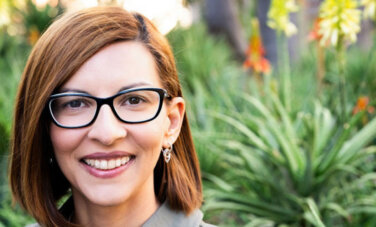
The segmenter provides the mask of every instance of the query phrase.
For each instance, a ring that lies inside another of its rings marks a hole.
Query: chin
[[[117,206],[118,206],[124,203],[125,201],[117,199],[118,198],[95,198],[95,199],[91,201],[94,204],[98,206],[108,207]]]
[[[88,190],[87,189],[77,193],[74,193],[75,196],[82,197],[78,199],[81,200],[85,201],[89,204],[100,206],[116,206],[120,205],[124,203],[130,198],[129,194],[126,189],[126,187],[122,187],[116,186],[118,187],[111,186],[98,185],[94,186]],[[92,189],[95,188],[95,190]]]

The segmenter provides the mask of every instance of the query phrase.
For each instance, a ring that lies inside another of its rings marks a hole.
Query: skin
[[[88,127],[76,129],[67,129],[61,128],[52,123],[50,127],[50,134],[55,156],[59,166],[71,185],[75,208],[74,221],[84,226],[140,226],[160,207],[154,192],[153,170],[161,153],[162,148],[174,143],[179,135],[185,109],[184,99],[176,97],[169,101],[165,100],[162,110],[157,118],[149,122],[138,124],[128,124],[120,122],[114,115],[108,105],[102,106],[95,122]],[[135,41],[127,41],[113,44],[104,48],[87,61],[62,88],[62,90],[79,90],[98,97],[110,97],[126,86],[139,87],[152,87],[163,88],[155,64],[153,57],[146,47]],[[93,176],[86,170],[80,159],[95,152],[112,152],[119,151],[127,152],[135,156],[134,160],[121,174],[111,178],[104,179]]]

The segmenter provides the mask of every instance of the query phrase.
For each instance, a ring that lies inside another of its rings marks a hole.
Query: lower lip
[[[134,159],[133,157],[132,159],[128,161],[125,165],[113,169],[107,170],[105,170],[97,169],[91,166],[81,163],[84,167],[91,175],[96,177],[99,178],[107,179],[108,178],[113,178],[121,174],[133,163]]]

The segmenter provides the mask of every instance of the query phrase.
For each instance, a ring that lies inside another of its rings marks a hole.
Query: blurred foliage
[[[227,93],[229,87],[236,89],[243,85],[244,74],[241,69],[239,64],[232,57],[232,52],[223,39],[214,39],[209,36],[205,26],[199,22],[188,29],[177,29],[168,34],[168,38],[171,44],[175,54],[180,80],[183,87],[183,93],[188,102],[187,111],[201,165],[201,168],[204,173],[218,173],[222,171],[217,163],[221,155],[217,152],[218,147],[213,143],[217,134],[218,126],[213,118],[209,114],[210,111],[216,111],[220,112],[224,111],[224,105],[228,100],[231,94]]]
[[[364,128],[363,120],[367,113],[363,111],[353,116],[350,122],[344,126],[338,125],[336,96],[337,90],[336,74],[332,73],[334,53],[326,52],[325,64],[327,70],[323,88],[320,89],[316,78],[317,66],[316,46],[310,45],[291,71],[292,85],[292,110],[288,113],[274,93],[280,88],[275,79],[266,76],[261,85],[232,60],[230,52],[224,41],[208,37],[204,25],[193,25],[189,30],[177,30],[169,35],[176,57],[185,96],[188,101],[188,112],[204,178],[205,203],[203,207],[209,222],[220,224],[224,226],[271,226],[284,224],[288,226],[358,226],[364,224],[371,226],[375,225],[375,188],[374,157],[375,147],[367,147],[376,136],[374,115],[368,116],[369,125]],[[375,65],[373,61],[373,49],[366,51],[354,47],[349,50],[346,68],[348,103],[348,112],[352,110],[359,96],[367,96],[374,101]]]
[[[30,44],[34,45],[42,32],[51,24],[52,20],[63,12],[63,8],[59,4],[55,7],[52,7],[48,4],[42,8],[38,8],[31,0],[27,0],[26,3],[25,9],[16,9],[15,13],[20,15],[23,19],[25,28]]]
[[[348,99],[349,97],[348,103],[355,103],[357,98],[363,95],[369,96],[374,101],[376,98],[376,81],[375,77],[376,73],[376,46],[371,47],[370,49],[366,51],[359,48],[355,46],[349,48],[346,61],[347,62],[345,72],[346,81],[349,81],[346,85],[346,92]],[[326,100],[329,102],[334,102],[330,100],[336,92],[335,90],[331,89],[334,86],[329,86],[336,83],[338,79],[336,74],[330,73],[334,71],[332,63],[335,57],[333,53],[328,52],[326,56],[326,65],[328,73],[325,79],[329,89],[325,89],[326,93],[322,96],[329,98]]]
[[[209,191],[211,200],[207,200],[205,209],[231,209],[246,213],[252,213],[271,220],[279,224],[288,224],[292,226],[324,226],[324,223],[329,226],[352,224],[349,220],[361,210],[371,209],[368,217],[372,217],[375,213],[373,205],[376,200],[375,194],[368,194],[376,188],[375,181],[376,175],[373,171],[374,154],[376,147],[366,147],[376,135],[376,118],[357,133],[355,126],[365,112],[354,115],[347,128],[334,127],[337,121],[328,110],[316,103],[313,112],[301,112],[291,118],[279,99],[275,94],[268,94],[264,99],[271,99],[271,106],[264,106],[264,101],[240,92],[237,98],[244,100],[243,109],[236,112],[228,110],[226,114],[220,113],[212,114],[220,121],[224,121],[235,128],[227,136],[219,137],[216,142],[222,145],[222,150],[228,151],[223,154],[227,160],[228,166],[225,176],[220,178],[212,176],[217,187]],[[253,218],[248,221],[253,223]],[[361,201],[367,201],[366,205]]]
[[[0,85],[0,132],[1,136],[0,143],[0,155],[7,152],[7,142],[9,135],[11,126],[13,105],[17,87],[20,75],[25,64],[26,57],[28,54],[28,46],[24,44],[23,40],[18,38],[9,36],[4,30],[6,30],[3,27],[0,31],[0,55],[2,60],[0,62],[0,71],[2,72],[0,75],[0,79],[2,82]]]
[[[32,218],[25,213],[20,207],[16,205],[12,205],[10,190],[7,184],[3,183],[7,181],[7,171],[0,171],[0,182],[2,182],[0,185],[0,227],[15,227],[24,226],[31,223],[35,222]],[[5,170],[7,169],[7,162],[8,160],[7,155],[0,155],[0,169]]]
[[[30,0],[24,2],[14,1],[3,1],[2,4],[7,6],[8,12],[10,16],[10,23],[1,25],[0,30],[0,55],[1,59],[0,64],[0,71],[1,69],[0,79],[2,82],[0,86],[0,154],[1,154],[7,151],[7,139],[10,132],[12,117],[13,105],[19,78],[21,74],[32,45],[36,42],[40,35],[48,26],[55,17],[62,13],[62,7],[59,5],[52,7],[48,4],[42,8],[39,8]],[[10,31],[16,34],[10,35]]]

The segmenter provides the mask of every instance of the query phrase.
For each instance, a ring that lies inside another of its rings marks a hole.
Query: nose
[[[89,138],[98,141],[103,144],[108,146],[112,144],[116,141],[123,138],[128,134],[122,122],[119,121],[114,114],[111,109],[108,105],[103,105],[100,109],[97,117],[95,121],[91,126],[88,135]]]

